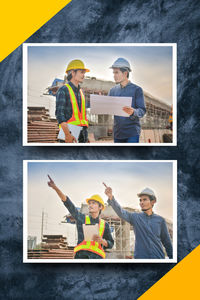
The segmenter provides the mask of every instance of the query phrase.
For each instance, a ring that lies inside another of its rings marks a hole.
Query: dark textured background
[[[103,42],[160,43],[164,42],[177,43],[178,47],[178,147],[68,147],[22,147],[22,47],[18,48],[1,63],[0,70],[1,102],[0,106],[1,138],[0,174],[1,178],[0,227],[0,256],[2,264],[0,270],[1,285],[0,287],[1,299],[136,299],[149,288],[171,268],[173,264],[33,264],[22,264],[22,241],[23,237],[22,228],[22,159],[29,159],[178,159],[178,259],[180,260],[199,244],[200,230],[199,219],[200,215],[199,186],[200,169],[199,156],[199,135],[200,129],[198,117],[200,111],[199,98],[199,84],[198,80],[200,64],[199,38],[200,22],[199,1],[182,0],[178,1],[172,0],[165,1],[157,0],[152,1],[138,0],[133,1],[105,0],[71,0],[73,1],[26,41],[31,43],[56,42]]]

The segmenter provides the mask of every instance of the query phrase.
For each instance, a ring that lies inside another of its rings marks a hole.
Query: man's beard
[[[119,84],[123,81],[121,80],[115,80],[116,85],[117,84]]]
[[[140,209],[143,211],[147,211],[151,209],[151,207],[146,209]]]

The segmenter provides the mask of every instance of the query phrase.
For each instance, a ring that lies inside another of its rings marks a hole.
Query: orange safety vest
[[[74,251],[75,253],[79,251],[84,250],[89,251],[95,253],[99,255],[103,258],[105,258],[105,252],[99,243],[95,241],[85,241],[84,239],[84,241],[77,245],[74,249]],[[99,236],[102,237],[103,237],[104,232],[105,228],[105,221],[101,219],[99,221]],[[90,218],[89,216],[85,216],[85,224],[91,224]]]
[[[84,126],[88,127],[88,120],[86,116],[85,99],[85,97],[82,90],[80,88],[81,100],[81,112],[80,112],[77,101],[76,97],[72,88],[69,84],[65,84],[68,89],[72,106],[72,111],[73,109],[72,117],[66,122],[69,124],[80,126]]]

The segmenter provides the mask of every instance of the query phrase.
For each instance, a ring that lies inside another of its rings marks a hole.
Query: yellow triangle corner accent
[[[146,292],[137,299],[142,300],[155,300],[159,299],[166,300],[164,299],[172,300],[176,300],[180,299],[182,300],[189,299],[193,300],[200,299],[200,278],[199,274],[200,266],[200,246],[199,246],[189,254],[173,268]]]
[[[5,0],[1,2],[0,34],[1,39],[0,62],[6,57],[27,39],[42,26],[48,21],[72,0],[36,0],[32,1],[22,0],[15,1],[17,0],[5,1]]]

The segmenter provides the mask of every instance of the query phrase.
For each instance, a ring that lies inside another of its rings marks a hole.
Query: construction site
[[[114,248],[106,250],[106,259],[133,259],[134,250],[135,242],[135,237],[133,228],[130,224],[123,220],[119,218],[111,206],[106,206],[104,210],[101,215],[101,218],[105,220],[109,225],[111,229],[111,233],[114,240]],[[42,228],[41,242],[38,246],[36,237],[28,236],[28,259],[74,259],[74,253],[73,249],[77,244],[77,232],[74,237],[73,245],[68,243],[68,237],[60,234],[49,234],[45,234]],[[69,214],[64,216],[62,223],[66,227],[73,223],[76,227],[75,219]],[[165,219],[169,232],[172,241],[173,239],[173,224],[169,219]],[[80,212],[87,215],[89,213],[87,204],[81,204]],[[127,211],[132,212],[139,212],[139,210],[128,207],[124,207]]]
[[[28,143],[58,143],[57,137],[59,130],[55,115],[55,103],[56,101],[55,96],[60,86],[62,86],[66,80],[66,77],[64,81],[59,79],[54,79],[52,86],[48,87],[43,93],[42,95],[33,95],[33,92],[29,91],[28,96],[28,105],[27,109],[28,117]],[[171,110],[171,106],[156,98],[144,91],[144,95],[146,107],[146,114],[141,120],[141,128],[140,143],[171,143],[173,139],[172,136],[172,131],[169,127],[169,118]],[[89,139],[91,143],[113,143],[113,130],[114,116],[110,115],[92,115],[89,108],[87,108],[87,117],[89,121]],[[93,94],[108,95],[109,90],[116,84],[114,82],[101,80],[94,77],[86,77],[81,87],[84,92],[86,100],[86,107],[90,107],[90,95]]]

